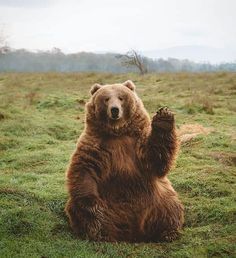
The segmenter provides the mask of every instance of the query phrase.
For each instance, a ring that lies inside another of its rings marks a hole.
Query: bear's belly
[[[153,195],[150,191],[150,187],[148,187],[148,182],[142,178],[138,176],[133,176],[125,175],[127,176],[121,175],[116,174],[112,176],[111,176],[104,182],[100,185],[98,190],[99,190],[100,197],[105,200],[106,200],[107,203],[113,202],[120,203],[130,203],[130,204],[139,202],[145,199],[149,199]]]
[[[146,178],[142,174],[138,165],[138,161],[137,161],[135,141],[133,138],[126,136],[121,137],[106,139],[106,140],[103,146],[108,150],[111,156],[109,162],[110,162],[109,169],[106,173],[106,176],[100,186],[98,187],[101,198],[107,201],[107,203],[122,203],[131,204],[141,200],[142,199],[150,199],[150,187]]]

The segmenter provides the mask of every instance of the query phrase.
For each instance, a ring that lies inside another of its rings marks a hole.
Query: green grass
[[[32,74],[0,74],[0,257],[107,257],[236,257],[236,194],[235,145],[236,135],[236,73],[197,74],[152,74],[141,77],[134,74],[119,75],[90,73],[84,74],[59,74],[55,73],[41,74]],[[84,127],[84,104],[89,97],[89,89],[94,82],[105,83],[122,82],[130,78],[136,83],[138,92],[151,115],[161,106],[169,106],[176,114],[177,125],[197,123],[215,130],[208,135],[200,135],[191,142],[182,146],[176,166],[168,175],[185,206],[185,225],[181,239],[174,242],[156,244],[98,243],[78,240],[71,232],[63,210],[67,199],[65,183],[65,171],[77,139]]]

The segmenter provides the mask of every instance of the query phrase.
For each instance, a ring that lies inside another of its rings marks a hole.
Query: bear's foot
[[[155,128],[159,128],[169,130],[173,128],[174,126],[174,114],[166,107],[161,107],[154,116],[152,120],[152,127]]]

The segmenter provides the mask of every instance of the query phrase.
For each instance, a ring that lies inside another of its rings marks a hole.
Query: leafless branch
[[[7,43],[7,37],[5,33],[5,26],[1,25],[0,26],[0,54],[3,53],[3,54],[9,51],[10,48],[9,47]]]
[[[131,50],[127,52],[128,53],[122,55],[120,54],[115,57],[120,58],[121,58],[122,62],[123,65],[127,67],[133,66],[137,68],[138,68],[139,71],[141,75],[142,75],[148,72],[147,67],[145,63],[144,57],[136,51],[135,50]]]

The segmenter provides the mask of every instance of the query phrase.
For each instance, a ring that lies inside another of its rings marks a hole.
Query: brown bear
[[[131,80],[121,84],[103,85],[95,84],[91,90],[92,97],[86,105],[86,123],[85,128],[77,143],[77,147],[72,157],[67,173],[67,181],[69,193],[69,199],[66,206],[66,211],[72,228],[79,237],[100,241],[126,241],[130,242],[171,241],[177,237],[183,224],[183,207],[169,180],[166,176],[172,165],[176,155],[178,147],[175,127],[174,116],[168,108],[161,108],[155,115],[151,122],[140,98],[135,93],[135,86]]]

